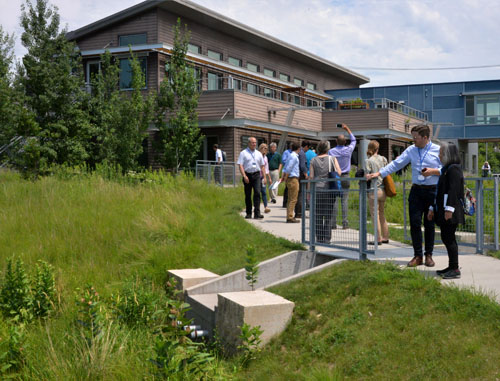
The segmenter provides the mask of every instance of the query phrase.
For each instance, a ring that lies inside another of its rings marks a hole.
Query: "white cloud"
[[[294,45],[346,67],[449,67],[500,64],[500,51],[497,47],[497,41],[500,30],[500,1],[475,0],[310,0],[306,2],[297,0],[192,0],[197,3]],[[422,71],[391,71],[355,70],[371,78],[371,85],[379,85],[491,79],[500,79],[500,68],[476,70]],[[68,23],[68,29],[73,30],[140,2],[136,0],[51,0],[59,9],[62,27]],[[22,32],[18,26],[21,0],[0,0],[1,6],[0,22],[6,31],[16,32],[18,38]],[[23,54],[18,44],[16,51],[18,57]]]

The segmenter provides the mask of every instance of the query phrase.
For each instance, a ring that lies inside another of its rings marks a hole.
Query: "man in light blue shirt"
[[[287,159],[290,157],[292,151],[291,147],[291,143],[290,142],[289,148],[283,152],[282,157],[283,168],[285,167]],[[287,207],[288,199],[288,190],[286,186],[285,187],[283,197],[283,202],[282,207],[285,208]]]
[[[365,176],[369,180],[380,176],[385,177],[390,174],[403,168],[410,163],[412,167],[412,186],[408,200],[412,241],[414,252],[414,257],[408,264],[409,267],[413,267],[423,264],[423,253],[425,256],[425,265],[432,268],[435,264],[432,258],[434,244],[435,228],[434,221],[430,221],[425,217],[428,211],[430,206],[434,204],[439,177],[438,172],[442,166],[439,156],[440,147],[430,141],[430,128],[426,125],[420,125],[412,128],[412,135],[415,144],[409,147],[398,157],[378,172]],[[421,231],[422,219],[424,220],[425,240],[425,253],[422,250],[422,233]],[[423,176],[426,171],[432,171],[433,174],[429,176]]]
[[[346,146],[347,138],[342,134],[337,137],[337,146],[329,150],[329,155],[336,158],[342,172],[340,177],[349,177],[351,165],[351,158],[356,145],[356,139],[347,125],[342,124],[342,128],[349,134],[350,143]],[[348,201],[350,182],[348,181],[341,181],[342,190],[340,193],[340,198],[342,213],[342,221],[343,229],[348,229]],[[336,229],[337,224],[336,222],[338,207],[338,197],[335,196],[332,223],[332,228]]]
[[[299,186],[299,178],[300,174],[299,163],[299,158],[300,144],[293,142],[291,148],[292,152],[286,161],[283,171],[282,182],[286,182],[287,189],[288,189],[287,212],[287,223],[295,223],[299,222],[294,215],[295,207],[298,200]]]

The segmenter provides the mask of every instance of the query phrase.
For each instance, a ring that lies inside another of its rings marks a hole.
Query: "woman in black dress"
[[[438,184],[435,205],[430,207],[427,218],[430,220],[434,218],[441,231],[441,238],[447,249],[449,260],[449,266],[442,270],[438,270],[437,274],[443,277],[443,279],[456,279],[461,277],[458,261],[458,246],[456,240],[455,234],[458,224],[463,224],[465,220],[464,215],[463,203],[464,199],[464,179],[460,161],[459,151],[455,145],[451,143],[442,143],[439,155],[443,165]]]

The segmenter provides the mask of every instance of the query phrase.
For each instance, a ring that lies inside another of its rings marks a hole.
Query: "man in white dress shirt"
[[[261,182],[260,175],[261,171],[265,171],[265,163],[261,153],[256,149],[257,145],[257,141],[255,137],[250,137],[248,140],[248,147],[240,153],[237,163],[243,180],[245,196],[246,212],[246,219],[252,218],[252,189],[253,192],[254,219],[260,219],[264,218],[260,211],[260,202]],[[263,181],[265,185],[265,177]]]

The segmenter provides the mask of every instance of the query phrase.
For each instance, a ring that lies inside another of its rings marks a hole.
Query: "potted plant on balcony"
[[[358,98],[357,99],[345,101],[341,104],[339,105],[341,110],[344,109],[368,109],[369,107],[368,103],[364,102],[362,99]]]

